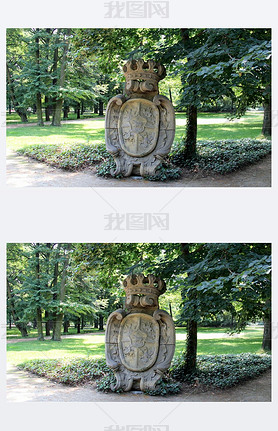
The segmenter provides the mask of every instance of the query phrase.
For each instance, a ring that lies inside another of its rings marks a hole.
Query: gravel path
[[[200,173],[190,175],[176,181],[165,182],[153,182],[145,180],[139,177],[131,177],[123,179],[108,179],[97,177],[94,172],[94,169],[86,169],[82,171],[74,172],[70,172],[57,168],[49,166],[45,164],[20,155],[11,150],[7,150],[7,166],[6,185],[14,187],[111,187],[117,186],[122,187],[222,187],[271,187],[271,157],[267,156],[262,160],[255,164],[247,167],[239,171],[222,176],[218,175],[211,175],[204,178]]]
[[[21,371],[9,363],[7,366],[7,402],[39,402],[43,401],[52,402],[130,402],[222,402],[267,402],[271,401],[271,373],[269,370],[259,377],[234,388],[228,389],[224,391],[216,390],[217,391],[200,392],[197,387],[189,392],[185,391],[177,395],[165,397],[153,397],[136,392],[132,392],[119,394],[106,394],[98,392],[93,386],[87,385],[80,387],[72,387],[57,383],[51,382],[46,379],[37,377],[27,372]]]

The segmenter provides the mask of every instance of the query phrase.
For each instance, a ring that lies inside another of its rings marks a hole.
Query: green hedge
[[[194,373],[188,374],[186,372],[186,362],[183,354],[173,360],[172,365],[169,371],[171,377],[179,381],[194,384],[197,382],[201,385],[209,387],[223,389],[234,386],[250,379],[257,377],[271,367],[271,356],[266,354],[253,354],[246,353],[242,354],[212,355],[197,356],[197,367]]]
[[[77,358],[73,359],[63,359],[59,360],[51,359],[46,359],[30,360],[18,365],[20,369],[31,372],[41,377],[45,377],[56,382],[72,385],[76,385],[94,381],[98,378],[102,377],[111,372],[111,370],[107,367],[105,359],[90,359]]]
[[[231,387],[260,375],[271,367],[271,356],[266,354],[248,354],[208,355],[198,356],[197,361],[197,369],[191,374],[186,373],[186,363],[183,354],[174,359],[168,374],[159,381],[156,389],[151,391],[145,391],[151,395],[161,395],[174,394],[180,392],[181,388],[180,382],[184,382],[190,385],[195,385],[196,383],[206,389],[214,388],[223,389]],[[106,365],[105,359],[90,359],[76,358],[59,360],[51,359],[43,359],[27,361],[18,366],[21,370],[29,371],[41,377],[45,377],[56,382],[71,385],[78,385],[86,383],[95,383],[98,391],[109,392],[111,383],[115,384],[116,380],[114,375],[110,368]]]
[[[180,167],[186,168],[195,172],[201,171],[221,174],[225,174],[236,170],[248,165],[256,162],[271,152],[271,141],[265,140],[241,139],[243,140],[229,140],[197,142],[197,154],[191,159],[185,159],[184,152],[184,144],[183,139],[174,143],[168,158],[165,160],[154,176],[148,177],[149,180],[156,181],[177,180],[181,175]],[[56,167],[74,171],[92,166],[97,165],[96,172],[98,176],[111,177],[110,170],[115,168],[115,163],[112,157],[107,151],[104,143],[96,145],[83,144],[67,145],[43,145],[39,144],[26,146],[16,151],[20,154],[31,157],[39,161],[47,163]]]
[[[50,145],[37,144],[33,145],[29,145],[17,150],[19,154],[31,157],[39,161],[44,162],[56,167],[73,171],[85,168],[101,162],[111,157],[105,148],[105,144],[93,145],[86,144],[64,145]]]
[[[264,157],[271,152],[271,141],[267,140],[242,139],[240,140],[221,140],[215,141],[197,142],[197,154],[191,159],[185,159],[184,154],[184,144],[183,140],[175,142],[169,155],[169,158],[172,163],[177,166],[189,168],[190,170],[199,171],[213,172],[221,174],[225,174],[232,172],[245,166],[256,162]]]

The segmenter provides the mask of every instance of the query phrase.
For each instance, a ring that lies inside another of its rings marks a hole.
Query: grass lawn
[[[29,126],[7,129],[7,147],[15,150],[31,144],[67,144],[88,143],[95,144],[104,142],[104,117],[100,117],[96,117],[81,121],[74,124],[64,124],[60,127],[44,126],[45,127]],[[263,112],[251,111],[239,120],[227,121],[225,114],[200,113],[198,116],[198,140],[242,139],[243,138],[262,138],[261,133],[263,118]],[[176,132],[175,139],[181,138],[185,133],[185,127],[186,121],[184,113],[176,113]]]
[[[8,125],[11,124],[23,124],[19,116],[14,112],[10,113],[9,115],[7,111],[6,113],[6,122]],[[80,118],[83,119],[95,117],[98,117],[98,115],[88,111],[89,112],[84,112],[84,114],[80,115]],[[28,123],[36,123],[37,121],[37,115],[32,113],[28,115]],[[72,112],[68,112],[68,118],[65,120],[63,118],[63,121],[71,120],[76,120],[76,113]]]
[[[6,336],[7,340],[16,339],[22,338],[20,333],[18,329],[16,327],[10,328],[12,329],[7,328],[6,332]],[[97,332],[95,333],[99,333],[99,330],[92,327],[87,327],[83,329],[81,329],[81,334],[92,333]],[[37,335],[37,330],[32,328],[28,330],[28,337],[30,338],[35,337],[36,339]],[[68,334],[72,335],[76,334],[76,330],[73,326],[68,328]]]
[[[35,340],[25,341],[7,344],[7,361],[16,365],[29,359],[53,359],[69,357],[98,358],[104,357],[104,332],[96,332],[98,333],[85,334],[81,337],[63,339],[60,343],[48,340],[43,342]],[[198,335],[198,354],[226,354],[231,353],[235,354],[248,352],[252,353],[256,353],[260,352],[263,332],[263,327],[250,327],[240,334],[230,336],[225,333],[225,330],[217,328],[199,328]],[[176,355],[184,351],[186,335],[185,328],[176,328]]]

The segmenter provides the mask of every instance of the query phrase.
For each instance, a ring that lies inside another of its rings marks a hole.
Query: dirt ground
[[[271,187],[271,159],[270,155],[255,164],[247,167],[239,171],[225,175],[214,175],[204,176],[200,173],[195,173],[183,176],[180,180],[165,182],[156,182],[144,180],[140,177],[132,177],[121,179],[108,179],[97,177],[93,169],[86,169],[82,171],[74,172],[70,172],[57,168],[49,166],[45,164],[20,155],[13,151],[7,149],[7,161],[6,182],[7,186],[16,187],[120,187]]]
[[[180,394],[165,397],[145,395],[137,391],[119,394],[113,393],[106,394],[99,392],[91,385],[73,387],[49,381],[43,378],[37,377],[30,373],[19,370],[9,363],[7,369],[7,402],[71,402],[271,402],[271,373],[269,370],[259,377],[234,388],[203,392],[196,388],[188,390],[186,387]]]

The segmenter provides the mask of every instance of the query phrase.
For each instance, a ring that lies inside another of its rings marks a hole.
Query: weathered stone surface
[[[121,148],[130,156],[135,157],[143,157],[153,151],[157,143],[159,127],[159,110],[154,104],[148,100],[143,99],[130,99],[123,105],[120,111],[119,122],[119,136]]]
[[[113,369],[117,382],[113,390],[121,388],[125,391],[133,389],[153,389],[160,378],[169,367],[175,351],[175,330],[173,320],[167,312],[158,308],[158,297],[165,292],[166,288],[164,281],[151,275],[146,276],[139,274],[126,277],[123,284],[126,294],[125,310],[121,309],[115,311],[108,317],[106,332],[106,362]]]
[[[169,153],[175,134],[175,115],[172,103],[164,96],[158,94],[158,82],[166,76],[165,67],[151,60],[145,62],[141,60],[127,61],[123,68],[126,80],[125,89],[126,95],[118,95],[110,99],[106,110],[105,135],[107,149],[113,157],[116,163],[116,170],[111,174],[129,176],[138,168],[141,176],[153,175],[165,156]]]

